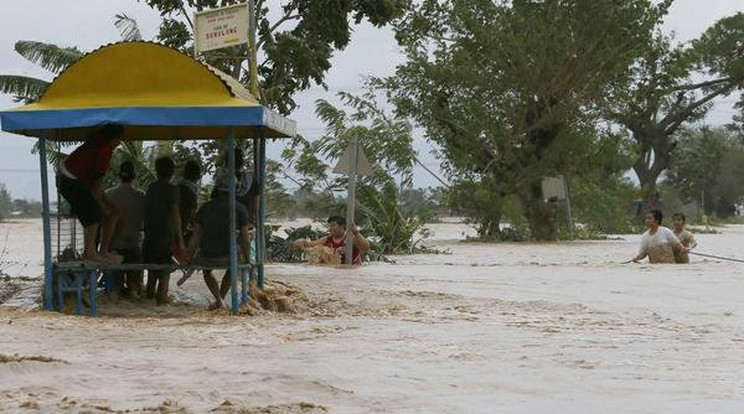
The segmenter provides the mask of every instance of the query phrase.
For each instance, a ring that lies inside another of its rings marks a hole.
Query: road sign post
[[[352,233],[349,229],[355,222],[356,186],[357,176],[361,176],[372,175],[373,171],[372,167],[364,153],[359,147],[358,138],[353,137],[346,151],[332,171],[335,173],[347,174],[349,178],[347,197],[347,205],[346,218],[347,228],[345,244],[345,251],[344,264],[353,264],[353,249],[354,237]]]

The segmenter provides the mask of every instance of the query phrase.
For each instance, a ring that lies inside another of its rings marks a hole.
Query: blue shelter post
[[[266,251],[264,223],[265,215],[265,196],[264,192],[265,188],[266,166],[266,139],[258,139],[258,153],[258,180],[257,178],[258,192],[260,195],[257,227],[257,284],[259,289],[264,289],[264,264]]]
[[[50,215],[49,190],[47,171],[46,142],[46,137],[42,134],[38,141],[41,182],[42,200],[42,211],[44,254],[44,282],[45,291],[44,306],[46,310],[53,310],[53,285],[52,262],[51,230]]]
[[[237,315],[239,303],[238,300],[238,283],[237,246],[236,235],[237,231],[236,220],[236,186],[235,163],[235,133],[234,128],[230,128],[228,134],[228,146],[227,144],[228,160],[229,188],[229,235],[230,239],[229,250],[229,261],[231,281],[231,303],[233,315]]]

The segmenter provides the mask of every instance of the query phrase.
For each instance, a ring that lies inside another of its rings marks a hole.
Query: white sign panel
[[[338,174],[351,174],[353,171],[351,164],[353,156],[353,145],[350,144],[332,171]],[[373,173],[373,168],[361,147],[358,147],[357,156],[356,175],[365,176],[371,176]]]
[[[199,12],[195,14],[195,47],[197,53],[241,44],[248,43],[249,26],[250,16],[247,2],[235,5]]]
[[[542,184],[542,188],[543,198],[546,200],[556,199],[557,200],[564,200],[567,198],[566,191],[566,187],[565,182],[563,176],[559,176],[557,177],[547,177],[543,179]]]

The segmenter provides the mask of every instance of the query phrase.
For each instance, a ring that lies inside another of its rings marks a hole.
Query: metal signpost
[[[354,225],[355,209],[355,200],[356,180],[357,176],[367,176],[373,173],[372,167],[365,155],[363,151],[359,147],[358,140],[355,136],[348,146],[346,151],[332,171],[335,173],[348,174],[349,178],[347,200],[346,224],[347,228],[345,246],[345,257],[344,264],[353,264],[353,250],[354,236],[349,230],[350,226]]]
[[[568,183],[564,176],[560,175],[555,177],[547,177],[542,180],[542,189],[543,197],[546,201],[555,200],[565,200],[566,202],[567,221],[570,237],[572,240],[574,237],[574,232]]]

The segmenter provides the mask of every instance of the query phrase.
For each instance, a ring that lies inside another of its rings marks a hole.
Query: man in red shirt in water
[[[334,250],[340,255],[342,264],[345,260],[346,226],[346,220],[340,216],[331,216],[328,220],[329,235],[314,241],[310,241],[302,239],[296,241],[292,244],[298,248],[304,248],[323,245],[329,247]],[[349,230],[353,233],[353,240],[352,264],[359,265],[362,263],[362,254],[370,250],[370,243],[362,236],[354,223],[352,223]]]
[[[117,217],[116,212],[112,204],[107,201],[102,184],[102,179],[109,168],[113,152],[120,142],[124,127],[118,124],[107,123],[99,126],[92,130],[85,142],[71,153],[59,166],[57,177],[57,186],[59,191],[68,202],[84,228],[84,246],[83,259],[93,261],[108,263],[114,263],[121,262],[121,256],[109,252],[110,244]],[[100,252],[96,248],[96,238],[100,225],[105,216],[107,220],[101,240]]]

